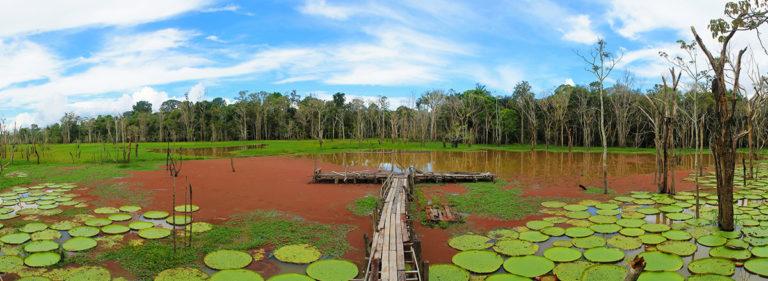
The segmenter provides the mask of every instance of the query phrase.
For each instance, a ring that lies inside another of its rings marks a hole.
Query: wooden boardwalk
[[[343,183],[383,183],[392,173],[388,171],[367,171],[345,172],[322,172],[319,168],[314,172],[312,180],[316,183],[324,182]],[[495,181],[495,175],[487,172],[482,173],[476,172],[424,172],[416,171],[413,175],[415,183],[428,182],[433,182],[437,183],[444,182],[467,182],[490,181]]]

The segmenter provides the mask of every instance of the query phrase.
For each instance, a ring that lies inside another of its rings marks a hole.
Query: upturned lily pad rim
[[[321,260],[314,262],[307,267],[306,270],[307,275],[313,278],[321,281],[344,280],[348,280],[356,277],[359,271],[356,265],[350,261],[338,259],[327,259],[325,260]]]
[[[219,270],[232,269],[238,269],[243,268],[247,266],[253,261],[253,257],[249,254],[245,252],[232,250],[218,250],[207,254],[204,258],[204,263],[209,267],[213,269]]]
[[[452,257],[452,262],[456,265],[461,267],[471,272],[480,273],[491,273],[497,271],[505,260],[497,253],[492,251],[482,250],[470,250],[468,251],[463,251],[456,254]]]
[[[749,260],[744,263],[744,268],[751,273],[759,275],[763,277],[768,277],[768,258],[754,258]]]
[[[307,264],[315,261],[319,259],[322,255],[318,248],[314,246],[307,244],[295,244],[293,245],[288,245],[281,247],[274,251],[273,256],[278,260],[283,262],[299,264]]]

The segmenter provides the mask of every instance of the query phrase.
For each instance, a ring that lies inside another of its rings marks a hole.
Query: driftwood
[[[637,255],[631,263],[627,272],[625,276],[624,281],[637,281],[638,278],[643,271],[646,265],[646,262],[645,262],[643,257],[638,256]]]
[[[16,145],[13,145],[11,154],[10,161],[4,164],[0,161],[0,175],[2,175],[4,171],[7,167],[13,163],[15,153],[16,149]]]

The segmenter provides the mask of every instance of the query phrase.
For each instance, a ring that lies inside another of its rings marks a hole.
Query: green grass
[[[223,225],[214,225],[213,229],[207,232],[193,236],[192,247],[188,248],[178,246],[175,253],[169,237],[158,241],[148,241],[142,245],[136,245],[126,244],[118,249],[94,251],[84,255],[79,255],[66,259],[62,264],[73,262],[79,264],[98,264],[108,260],[114,260],[142,280],[151,280],[154,275],[166,269],[178,267],[195,267],[203,269],[202,259],[206,254],[220,249],[245,250],[253,249],[269,245],[276,249],[284,245],[306,243],[318,247],[324,255],[339,257],[351,249],[346,237],[347,232],[353,230],[354,226],[344,225],[328,225],[306,221],[286,216],[277,212],[258,211],[250,214],[232,216],[230,221]]]
[[[366,196],[355,200],[355,202],[347,205],[347,209],[354,213],[355,215],[362,216],[367,216],[371,214],[378,207],[379,203],[379,199],[373,196]]]
[[[10,166],[9,171],[23,171],[29,175],[26,177],[3,177],[0,181],[0,190],[10,187],[20,185],[26,185],[44,182],[68,182],[82,184],[89,184],[98,182],[109,179],[126,176],[126,172],[131,171],[159,169],[155,166],[161,163],[139,162],[131,165],[112,165],[85,164],[74,167],[70,167],[66,165],[58,164],[24,165]]]
[[[512,188],[504,188],[508,185],[506,181],[497,181],[496,183],[490,182],[483,182],[464,184],[467,188],[466,194],[450,195],[444,198],[460,212],[474,214],[483,217],[488,217],[509,220],[521,219],[527,214],[535,212],[537,207],[537,203],[535,199],[527,197],[522,197],[523,190]]]
[[[590,194],[604,194],[604,189],[599,187],[596,187],[590,186],[583,192]],[[616,194],[617,192],[615,190],[608,188],[608,194]]]

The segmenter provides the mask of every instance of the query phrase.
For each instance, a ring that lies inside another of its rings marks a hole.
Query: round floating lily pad
[[[567,240],[557,240],[559,241],[554,241],[553,244],[554,247],[572,247],[573,245],[571,241]]]
[[[752,237],[768,237],[768,227],[744,227],[740,230],[746,235]]]
[[[701,218],[697,219],[693,218],[685,221],[687,225],[688,224],[694,226],[704,226],[708,225],[712,223],[712,221],[705,219]]]
[[[285,273],[277,275],[275,275],[266,280],[268,281],[313,281],[315,280],[310,277],[302,274],[294,273]],[[431,272],[432,268],[432,267],[430,267],[430,274],[433,273]],[[460,280],[463,281],[467,281],[465,280]],[[443,279],[439,279],[437,280],[441,280]]]
[[[492,230],[487,233],[487,237],[488,237],[495,240],[500,240],[517,239],[519,235],[517,232],[511,229],[503,228],[499,229],[496,229]]]
[[[563,223],[567,221],[568,219],[564,217],[555,216],[553,217],[546,217],[542,219],[542,220],[550,222],[554,224]]]
[[[620,207],[616,204],[604,203],[602,203],[600,204],[595,205],[596,208],[601,209],[606,209],[610,210],[611,209],[616,209]]]
[[[14,233],[5,235],[1,237],[0,238],[0,242],[7,243],[5,244],[17,245],[22,244],[30,240],[31,238],[30,234],[22,232],[18,232],[20,233]]]
[[[725,246],[731,249],[735,249],[740,250],[749,248],[749,244],[746,241],[738,239],[731,239],[726,242]]]
[[[539,256],[527,255],[529,256],[515,257],[509,257],[503,264],[504,269],[508,272],[514,274],[530,278],[543,275],[549,272],[554,268],[554,263],[550,260]]]
[[[713,235],[717,235],[725,238],[732,239],[736,239],[740,237],[741,237],[741,232],[737,231],[718,231],[714,233],[713,234]]]
[[[716,235],[706,235],[700,237],[696,239],[699,244],[709,247],[716,247],[724,245],[727,241],[726,239],[720,236]]]
[[[40,253],[34,253],[27,256],[24,260],[24,264],[31,267],[44,267],[56,264],[61,260],[61,255],[57,253],[53,252],[44,252]]]
[[[515,240],[505,240],[499,241],[493,246],[493,250],[499,253],[509,256],[519,256],[532,255],[538,251],[538,245],[527,241],[518,240],[514,239]]]
[[[50,228],[55,230],[59,230],[66,231],[71,229],[80,225],[79,223],[71,221],[59,221],[50,225]]]
[[[556,237],[564,235],[565,231],[563,228],[555,226],[549,226],[551,227],[546,227],[541,229],[540,232],[551,237]]]
[[[94,213],[99,214],[111,214],[118,213],[119,211],[119,209],[112,207],[102,207],[94,210]]]
[[[494,274],[489,276],[484,280],[487,281],[529,281],[532,279],[508,273],[503,273],[501,274]]]
[[[625,250],[631,250],[635,249],[640,248],[643,244],[641,240],[637,238],[620,235],[611,236],[607,241],[608,244],[614,247]]]
[[[504,261],[504,259],[498,254],[492,251],[480,250],[470,250],[468,251],[463,251],[456,254],[452,257],[452,262],[457,265],[472,272],[479,273],[491,273],[497,271]]]
[[[585,250],[584,257],[588,260],[592,262],[597,262],[601,263],[614,262],[624,259],[625,253],[621,249],[605,247],[596,247],[589,249]]]
[[[556,201],[543,201],[545,202],[541,202],[541,205],[545,207],[552,208],[560,208],[568,204],[564,203],[566,202]]]
[[[729,276],[734,274],[735,270],[735,266],[733,262],[727,259],[719,258],[704,258],[695,260],[688,264],[688,270],[694,274],[710,274],[725,275]]]
[[[574,212],[569,212],[565,214],[566,217],[574,219],[586,219],[590,217],[592,215],[587,212],[583,211],[572,211]]]
[[[719,275],[708,274],[704,275],[693,275],[688,277],[688,281],[734,281],[734,279],[730,277]]]
[[[627,212],[622,212],[621,215],[622,218],[635,219],[641,219],[645,217],[646,215],[643,214],[635,211],[625,211]]]
[[[33,223],[29,223],[23,226],[20,230],[20,231],[28,233],[31,233],[44,230],[48,228],[48,225],[44,223],[40,223],[34,222]]]
[[[146,239],[158,239],[167,237],[171,235],[171,230],[163,228],[153,227],[149,228],[147,228],[139,230],[138,233],[139,236]]]
[[[685,281],[685,277],[684,277],[678,273],[674,272],[643,272],[638,277],[637,281]]]
[[[567,205],[563,207],[565,210],[572,211],[584,211],[588,209],[588,206],[582,205]]]
[[[239,269],[245,267],[251,263],[253,259],[248,253],[239,251],[229,250],[219,250],[207,254],[204,258],[204,263],[209,267],[213,269],[219,270],[232,269]]]
[[[693,215],[686,213],[666,213],[665,216],[670,219],[673,220],[687,220],[692,218],[693,216]]]
[[[189,223],[186,227],[185,226],[186,230],[190,230],[194,233],[200,233],[208,231],[212,229],[213,225],[209,223],[205,222],[194,222],[190,224]]]
[[[617,265],[611,264],[597,264],[589,267],[584,270],[581,277],[581,281],[622,281],[626,273],[626,268]]]
[[[659,251],[647,251],[639,254],[639,256],[643,257],[646,263],[645,271],[676,271],[683,267],[683,262],[682,258],[676,255],[664,253]]]
[[[331,259],[315,261],[307,267],[306,270],[307,275],[317,280],[326,281],[348,280],[357,276],[358,272],[357,266],[353,263],[345,260]]]
[[[543,256],[555,262],[569,262],[574,261],[580,259],[582,255],[581,251],[573,248],[561,247],[553,247],[548,249],[543,252]]]
[[[749,259],[751,255],[750,251],[746,249],[741,249],[739,250],[735,249],[731,249],[725,246],[721,246],[719,247],[715,247],[710,249],[709,254],[710,256],[724,258],[732,260],[741,261]]]
[[[185,205],[179,205],[174,207],[174,210],[177,212],[181,212],[186,213],[199,211],[200,207],[196,205],[191,205],[187,204]]]
[[[666,241],[656,246],[658,250],[667,253],[674,254],[680,256],[688,256],[692,255],[697,251],[698,247],[695,243],[690,242],[686,241]]]
[[[139,230],[153,227],[155,225],[151,222],[145,221],[134,221],[129,224],[129,228],[136,230]]]
[[[613,223],[617,222],[618,218],[614,216],[596,215],[598,216],[592,216],[588,218],[588,220],[594,223],[601,224],[606,224]]]
[[[610,216],[614,216],[619,214],[622,212],[619,210],[601,210],[603,209],[595,211],[596,214],[601,215]]]
[[[141,208],[140,206],[130,205],[120,206],[119,209],[120,211],[125,212],[132,213],[141,210]]]
[[[545,235],[538,231],[524,231],[519,234],[519,239],[522,240],[539,243],[539,242],[543,242],[549,239],[549,236]]]
[[[663,236],[670,240],[679,240],[684,241],[689,240],[693,237],[692,236],[691,234],[685,231],[681,230],[670,230],[662,233],[662,237]]]
[[[161,272],[155,277],[154,281],[173,281],[178,280],[201,281],[205,280],[209,277],[207,274],[195,268],[170,268],[172,269],[167,269]]]
[[[111,224],[112,222],[110,219],[106,218],[92,218],[94,219],[89,219],[84,222],[86,224],[84,225],[90,226],[99,227]]]
[[[234,270],[223,270],[215,273],[210,277],[209,281],[262,281],[264,280],[262,276],[256,272],[251,270],[243,269],[236,269]]]
[[[616,224],[596,224],[589,227],[592,230],[597,233],[607,234],[614,233],[618,232],[622,227]]]
[[[448,240],[448,244],[453,248],[459,250],[475,250],[486,249],[494,245],[490,238],[484,236],[472,234],[467,234],[454,237]]]
[[[100,230],[99,228],[88,226],[80,226],[69,230],[68,232],[70,236],[77,237],[90,237],[99,234]]]
[[[588,228],[582,227],[569,227],[568,229],[567,227],[565,234],[570,237],[577,238],[585,237],[594,234],[594,233],[595,232]]]
[[[589,262],[585,261],[574,261],[576,262],[563,263],[559,263],[553,270],[553,272],[558,279],[562,281],[578,281],[580,280],[584,270],[593,264]]]
[[[623,227],[634,228],[638,228],[643,225],[648,223],[645,220],[641,219],[636,219],[622,218],[624,219],[620,219],[615,223]]]
[[[583,200],[578,203],[579,205],[590,206],[594,206],[598,204],[600,204],[600,202],[595,200]]]
[[[744,264],[744,268],[748,271],[755,274],[765,277],[768,277],[768,258],[756,258],[748,260]]]
[[[166,222],[173,225],[186,225],[192,222],[192,218],[188,216],[180,215],[175,215],[177,216],[173,216],[166,218]]]
[[[125,233],[129,231],[130,231],[130,227],[124,225],[116,224],[111,224],[101,228],[101,231],[107,234],[118,234]]]
[[[33,241],[29,243],[24,246],[24,251],[31,253],[42,252],[46,252],[55,250],[59,248],[59,243],[55,241],[49,240],[40,240],[38,241]]]
[[[634,237],[640,236],[645,234],[646,233],[645,230],[638,228],[623,228],[618,232],[621,234],[625,236]]]
[[[534,221],[529,221],[526,223],[526,227],[531,228],[529,229],[539,230],[546,227],[550,227],[554,225],[553,223],[544,221],[532,220]]]
[[[659,210],[666,213],[678,213],[682,211],[683,209],[682,207],[674,206],[661,206],[663,207],[659,207]]]
[[[133,217],[129,214],[123,213],[119,213],[117,214],[113,214],[109,216],[108,217],[109,220],[114,221],[126,221],[131,219]]]
[[[9,255],[5,254],[7,255],[0,255],[0,272],[7,272],[12,269],[22,265],[24,263],[22,258],[14,255]]]
[[[110,271],[105,268],[96,266],[85,266],[77,269],[72,273],[65,278],[65,281],[108,281],[112,280]]]
[[[586,249],[604,246],[606,243],[606,239],[602,237],[598,236],[587,236],[589,237],[578,238],[574,238],[573,237],[572,242],[575,247],[580,248]]]
[[[149,211],[145,213],[144,212],[143,216],[148,219],[163,219],[169,216],[168,212],[162,211]]]
[[[639,237],[644,244],[653,245],[659,244],[667,240],[668,239],[663,236],[658,234],[652,233],[650,234],[646,234],[639,236]]]
[[[758,257],[768,257],[768,246],[757,246],[759,247],[754,247],[750,250],[753,256]]]
[[[450,264],[438,264],[434,265],[429,265],[429,280],[452,281],[468,281],[470,277],[470,273],[464,269],[454,265]]]
[[[0,215],[0,220],[6,220],[15,218],[19,216],[18,212],[16,213],[9,213]]]
[[[275,258],[283,262],[293,263],[300,264],[305,264],[313,262],[319,259],[322,255],[319,250],[315,247],[311,245],[307,244],[298,244],[296,245],[292,245],[284,246],[275,250],[274,254]]]
[[[94,239],[89,237],[75,237],[66,241],[62,244],[62,248],[65,250],[74,252],[85,251],[93,248],[97,246],[98,242]]]
[[[640,227],[640,228],[648,232],[659,233],[664,232],[670,230],[670,226],[669,226],[665,224],[645,224]]]

